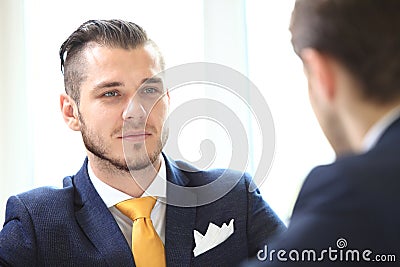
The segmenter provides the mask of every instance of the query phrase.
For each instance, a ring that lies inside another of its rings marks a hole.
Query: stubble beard
[[[117,170],[129,173],[132,171],[137,171],[142,170],[154,164],[159,158],[163,148],[168,138],[168,129],[166,128],[162,131],[161,138],[157,140],[156,148],[152,151],[148,151],[144,148],[145,153],[139,158],[135,157],[131,158],[125,153],[133,153],[132,156],[137,151],[141,150],[145,147],[145,143],[134,144],[133,146],[129,146],[129,151],[125,151],[128,147],[124,145],[124,153],[125,157],[123,159],[113,158],[110,154],[110,150],[100,136],[92,132],[87,126],[81,115],[79,113],[79,119],[81,123],[81,133],[84,144],[87,150],[92,153],[95,157],[103,163],[102,166],[110,171],[117,169]],[[128,165],[125,159],[127,159]]]

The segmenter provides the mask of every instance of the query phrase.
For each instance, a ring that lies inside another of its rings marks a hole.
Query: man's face
[[[156,53],[150,46],[140,47],[133,49],[111,48],[97,45],[87,47],[83,53],[86,60],[83,70],[86,78],[82,83],[80,89],[79,117],[81,133],[87,150],[95,156],[106,161],[121,170],[140,170],[159,159],[161,151],[166,141],[168,133],[167,128],[163,129],[169,106],[169,99],[165,92],[161,80],[152,78],[156,74],[162,71]],[[124,156],[126,152],[126,162]]]

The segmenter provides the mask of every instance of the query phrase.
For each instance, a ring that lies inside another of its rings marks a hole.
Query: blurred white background
[[[73,0],[66,1],[50,0],[0,0],[0,7],[0,126],[0,222],[4,221],[6,200],[11,195],[36,187],[46,185],[61,187],[63,177],[76,173],[83,162],[85,151],[79,133],[71,131],[64,123],[59,110],[59,96],[64,90],[58,52],[60,45],[80,24],[90,19],[105,19],[120,18],[140,24],[160,47],[166,59],[167,68],[186,63],[201,61],[213,62],[226,65],[244,74],[257,86],[267,101],[275,123],[276,148],[273,164],[268,177],[261,187],[262,195],[284,221],[288,222],[299,189],[306,175],[314,165],[330,163],[335,156],[323,135],[308,103],[307,86],[300,61],[292,50],[288,28],[294,0],[273,1],[269,0],[168,0],[116,0],[112,1],[98,0],[89,1]],[[252,175],[259,164],[258,159],[260,144],[252,129],[254,125],[250,122],[242,121],[248,127],[250,143],[250,162],[248,170]],[[178,141],[188,158],[197,158],[201,136],[189,134]],[[217,135],[224,134],[222,130],[210,130],[217,143],[225,138]],[[214,162],[213,167],[223,167],[228,160],[223,156]],[[204,132],[203,123],[192,124],[192,132]],[[179,94],[171,99],[172,107],[180,104]],[[230,147],[218,154],[230,157]],[[248,114],[241,114],[241,120],[252,117]],[[210,90],[203,90],[202,95],[206,97]]]

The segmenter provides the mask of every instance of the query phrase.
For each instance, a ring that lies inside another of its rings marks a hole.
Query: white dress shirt
[[[120,212],[115,206],[115,204],[128,199],[132,199],[133,197],[118,190],[108,185],[95,176],[89,161],[88,166],[88,174],[96,190],[106,205],[118,224],[130,247],[132,248],[132,220]],[[151,219],[155,229],[164,244],[165,244],[165,237],[166,193],[166,172],[165,161],[161,155],[161,165],[158,173],[156,177],[142,196],[150,195],[158,198],[151,214]]]
[[[388,127],[397,120],[400,116],[400,106],[398,106],[390,111],[374,124],[368,131],[364,137],[362,150],[363,152],[367,152],[374,147]]]

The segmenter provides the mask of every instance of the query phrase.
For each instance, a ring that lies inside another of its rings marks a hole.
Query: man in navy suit
[[[305,74],[308,80],[310,101],[321,127],[336,153],[337,159],[331,164],[314,168],[306,179],[298,197],[288,229],[280,238],[271,243],[266,243],[264,249],[258,253],[258,260],[253,265],[282,266],[399,266],[400,256],[400,215],[398,211],[400,200],[400,18],[400,0],[296,0],[291,23],[292,41],[295,51],[303,61]]]
[[[254,257],[257,252],[270,237],[283,231],[285,227],[257,191],[249,192],[250,179],[249,175],[229,170],[200,171],[185,163],[172,160],[161,152],[169,134],[165,124],[169,103],[169,96],[160,79],[155,75],[164,69],[163,59],[155,43],[148,39],[145,32],[136,24],[119,20],[99,21],[92,20],[83,24],[65,41],[60,50],[61,63],[66,91],[60,98],[61,109],[65,122],[72,130],[81,132],[87,152],[87,159],[76,175],[64,178],[63,189],[39,188],[11,197],[7,203],[6,220],[0,235],[0,266],[135,266],[135,257],[132,253],[132,221],[114,206],[124,200],[150,195],[158,198],[151,212],[151,223],[165,248],[165,261],[167,266],[232,266],[249,257]],[[211,234],[219,240],[210,242],[206,233],[209,226],[222,230]],[[220,194],[217,200],[205,202],[206,197]],[[212,183],[206,192],[193,190]]]

